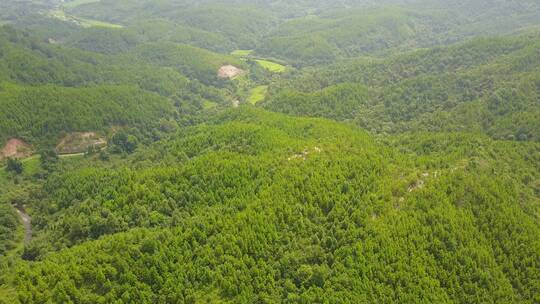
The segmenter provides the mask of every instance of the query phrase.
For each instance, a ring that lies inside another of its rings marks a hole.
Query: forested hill
[[[453,46],[418,51],[381,60],[360,59],[322,68],[307,69],[283,79],[270,88],[270,94],[264,104],[266,108],[290,114],[327,117],[335,119],[352,121],[364,128],[380,133],[411,131],[473,131],[482,132],[499,139],[540,141],[540,98],[538,94],[540,86],[540,63],[538,53],[540,46],[539,32],[533,32],[516,37],[484,38]]]
[[[222,64],[235,64],[243,66],[239,60],[230,56],[217,54],[203,49],[183,45],[171,44],[159,45],[143,44],[136,48],[137,44],[132,45],[126,41],[125,49],[120,46],[120,42],[110,43],[102,41],[106,36],[113,41],[117,39],[125,40],[123,35],[108,37],[110,30],[98,30],[93,32],[92,46],[83,43],[84,37],[72,42],[66,47],[43,42],[40,38],[27,31],[20,31],[8,26],[0,27],[0,55],[2,59],[0,63],[1,80],[8,80],[30,84],[39,84],[50,83],[68,86],[73,86],[106,83],[124,83],[136,84],[147,90],[157,90],[163,94],[172,94],[178,87],[186,82],[184,74],[194,79],[209,83],[218,83],[217,71]],[[121,53],[114,56],[106,56],[100,53]],[[133,48],[133,52],[125,52]],[[154,57],[146,56],[153,53]],[[72,47],[78,47],[82,50]]]
[[[174,111],[173,105],[166,99],[158,95],[143,91],[135,87],[123,86],[99,86],[79,89],[50,86],[28,87],[22,87],[10,85],[0,85],[0,118],[0,142],[4,142],[11,137],[28,139],[32,142],[39,144],[55,143],[58,137],[66,132],[85,131],[104,131],[107,127],[118,126],[127,126],[140,127],[147,130],[159,127],[160,119],[173,117]]]
[[[5,26],[0,29],[0,105],[0,141],[2,145],[7,138],[17,137],[32,143],[49,145],[54,143],[62,133],[80,131],[102,131],[113,126],[137,127],[149,131],[158,125],[160,121],[176,118],[189,119],[190,115],[203,108],[203,103],[210,99],[217,104],[228,104],[230,99],[224,90],[203,83],[223,85],[217,77],[217,71],[223,63],[236,63],[238,59],[183,45],[166,45],[160,46],[142,45],[131,52],[123,52],[113,57],[103,55],[97,52],[84,51],[74,48],[47,44],[31,33]],[[150,52],[155,57],[147,56]],[[244,65],[238,61],[238,66]]]
[[[119,168],[108,169],[106,163],[98,163],[56,176],[47,182],[34,206],[36,236],[25,252],[26,258],[39,260],[18,266],[11,280],[21,303],[56,302],[100,303],[121,299],[125,302],[257,302],[342,303],[413,302],[423,298],[426,302],[471,303],[498,302],[532,303],[538,300],[540,251],[538,219],[538,201],[528,187],[517,181],[529,176],[538,179],[538,171],[532,168],[539,158],[525,160],[529,152],[540,149],[537,144],[525,143],[517,145],[493,141],[483,136],[449,135],[440,145],[441,137],[427,134],[391,139],[385,147],[358,129],[323,120],[290,118],[248,108],[239,108],[210,119],[210,124],[183,130],[172,138],[141,151]],[[135,162],[149,164],[139,169],[132,168]],[[46,253],[66,246],[72,248],[51,254]]]
[[[274,303],[297,304],[326,303],[443,303],[470,304],[501,303],[540,304],[540,2],[533,0],[339,0],[221,0],[0,0],[0,304],[99,303]]]
[[[269,32],[257,47],[259,53],[287,60],[299,65],[327,63],[337,59],[355,57],[361,55],[370,55],[384,57],[397,51],[405,51],[413,49],[454,43],[478,36],[508,34],[537,24],[540,17],[540,4],[536,1],[509,1],[505,0],[457,1],[423,0],[404,1],[400,0],[378,1],[321,1],[315,4],[311,4],[312,10],[300,10],[296,12],[296,18],[287,19],[276,28]],[[271,1],[279,11],[281,1]],[[294,9],[288,8],[287,12],[294,15]]]
[[[508,34],[537,24],[540,17],[540,6],[537,1],[530,0],[517,2],[508,0],[452,1],[429,0],[407,1],[396,0],[382,1],[270,1],[199,1],[195,4],[191,1],[128,1],[122,2],[105,0],[74,6],[66,5],[66,10],[75,15],[124,25],[128,28],[142,28],[163,34],[166,39],[193,43],[198,46],[211,45],[211,49],[230,52],[236,49],[254,49],[258,55],[278,58],[299,66],[334,62],[339,59],[367,55],[385,56],[393,52],[453,43],[477,36]],[[174,27],[176,35],[170,35]]]

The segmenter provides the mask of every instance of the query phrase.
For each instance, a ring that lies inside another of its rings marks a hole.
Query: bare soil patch
[[[224,79],[231,79],[237,76],[241,75],[245,73],[245,71],[232,65],[223,65],[218,71],[218,77]]]
[[[23,158],[28,157],[32,155],[32,146],[20,139],[13,138],[8,140],[4,147],[0,151],[0,159],[5,158]]]
[[[102,137],[101,137],[94,132],[73,132],[75,133],[70,133],[64,137],[56,147],[56,152],[59,154],[68,154],[81,153],[86,152],[89,148],[100,149],[107,145],[107,141]]]

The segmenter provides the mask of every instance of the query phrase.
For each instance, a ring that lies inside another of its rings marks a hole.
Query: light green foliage
[[[278,73],[284,72],[286,69],[286,67],[282,65],[275,62],[269,61],[270,60],[255,59],[254,61],[256,62],[264,68],[271,72]]]
[[[258,86],[252,89],[248,98],[248,102],[254,105],[260,101],[264,100],[264,99],[266,96],[268,88],[268,86],[262,85],[263,86]]]
[[[47,224],[39,226],[34,247],[42,254],[56,248],[73,247],[45,257],[42,261],[18,267],[19,279],[15,281],[21,302],[31,302],[37,299],[106,302],[123,295],[136,302],[154,302],[164,298],[167,302],[207,300],[241,302],[255,298],[281,302],[293,297],[307,302],[322,301],[365,303],[422,299],[440,303],[526,302],[536,297],[534,291],[540,282],[535,275],[539,251],[539,229],[531,212],[539,208],[532,192],[515,180],[531,174],[538,179],[538,172],[526,166],[538,160],[524,160],[522,156],[539,148],[537,144],[498,143],[476,135],[436,136],[428,134],[388,138],[388,149],[359,130],[324,120],[289,118],[248,108],[239,108],[208,119],[209,124],[183,130],[172,139],[160,142],[133,157],[148,164],[143,170],[90,168],[72,171],[50,179],[44,187],[47,198],[35,203],[36,222]],[[38,286],[30,288],[29,282],[39,277]],[[106,281],[113,282],[108,289],[100,288]],[[93,242],[84,241],[114,234]],[[526,246],[516,246],[513,237]],[[495,177],[491,175],[492,169],[500,173]],[[516,165],[526,171],[512,170]]]
[[[11,204],[4,199],[5,193],[0,198],[0,256],[4,256],[12,250],[18,245],[17,241],[17,229],[19,225],[19,218]],[[1,264],[0,269],[5,269]],[[1,176],[5,173],[0,173]]]
[[[24,168],[24,173],[29,177],[30,177],[36,174],[40,169],[40,159],[38,155],[36,155],[23,159],[22,161]]]
[[[235,51],[231,52],[231,55],[241,57],[246,57],[253,53],[253,50],[234,50]]]
[[[203,103],[203,108],[207,110],[210,109],[211,109],[217,106],[217,104],[216,103],[211,101],[205,100]]]
[[[64,3],[64,7],[69,9],[74,8],[78,6],[87,4],[99,2],[101,0],[73,0]]]
[[[540,33],[525,27],[539,23],[540,7],[536,1],[348,0],[343,1],[279,0],[72,1],[60,18],[50,18],[50,11],[59,8],[53,0],[0,2],[0,19],[13,25],[0,28],[0,143],[13,136],[31,143],[36,155],[22,160],[22,174],[0,170],[0,303],[514,303],[525,304],[540,303],[540,56]],[[73,131],[95,131],[108,142],[104,150],[56,157],[58,140]],[[218,79],[217,70],[228,63],[247,71],[233,80]],[[23,224],[15,206],[31,217],[31,231]],[[90,19],[124,26],[120,28],[98,26]],[[232,109],[233,101],[252,103]],[[506,33],[512,36],[470,38]]]
[[[107,28],[118,29],[123,27],[122,25],[96,20],[87,19],[83,18],[76,18],[75,20],[81,24],[81,26],[88,28],[89,27],[98,27]]]

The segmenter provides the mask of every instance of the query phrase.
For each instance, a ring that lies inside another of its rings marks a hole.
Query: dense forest
[[[351,121],[366,129],[381,133],[391,133],[407,131],[471,131],[482,132],[499,139],[540,141],[540,90],[540,63],[538,55],[540,41],[537,31],[515,37],[479,39],[449,47],[417,51],[381,60],[371,60],[363,59],[337,64],[331,67],[306,69],[276,83],[269,89],[272,93],[265,102],[266,108],[290,114],[325,117]]]
[[[237,302],[335,302],[412,301],[421,298],[429,302],[524,302],[537,300],[539,248],[537,222],[540,209],[531,183],[538,178],[538,157],[527,158],[528,153],[539,150],[538,143],[520,144],[517,154],[514,145],[496,142],[479,135],[439,136],[428,135],[389,138],[386,147],[358,129],[320,120],[288,118],[247,108],[241,108],[209,119],[210,125],[184,129],[171,140],[159,142],[133,155],[124,166],[111,168],[108,163],[81,167],[52,177],[28,199],[33,207],[35,238],[25,249],[22,257],[39,262],[19,266],[13,281],[22,302],[109,302],[117,297],[129,302],[182,302],[227,299]]]
[[[411,0],[280,1],[276,0],[124,0],[16,0],[0,4],[0,303],[540,303],[540,6],[536,1],[482,0],[465,1]]]

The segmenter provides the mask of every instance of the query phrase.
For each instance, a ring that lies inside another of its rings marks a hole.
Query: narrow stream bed
[[[27,244],[31,241],[32,237],[32,231],[31,218],[25,211],[24,207],[19,206],[15,206],[16,209],[23,223],[24,228],[25,230],[25,234],[24,243]]]

